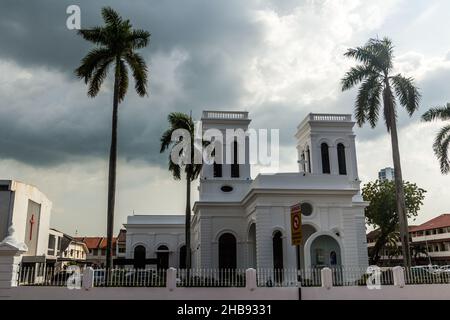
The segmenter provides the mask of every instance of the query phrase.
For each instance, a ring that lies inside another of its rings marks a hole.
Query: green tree
[[[404,257],[405,266],[411,266],[411,260],[409,251],[408,224],[406,212],[405,197],[404,192],[397,129],[397,103],[404,107],[410,117],[419,107],[420,94],[414,83],[414,79],[405,77],[400,74],[392,75],[393,69],[393,46],[391,40],[387,38],[380,39],[370,39],[364,46],[349,49],[345,54],[346,57],[353,58],[361,64],[351,68],[342,80],[342,91],[348,90],[360,84],[355,106],[355,116],[359,127],[368,121],[372,128],[378,123],[381,105],[383,105],[383,115],[388,133],[390,133],[395,174],[395,191],[400,236],[403,248],[407,248]]]
[[[116,179],[118,106],[124,100],[128,87],[128,66],[131,70],[135,83],[135,89],[139,96],[144,97],[147,93],[147,67],[145,61],[136,51],[147,46],[150,35],[147,31],[132,28],[129,20],[123,20],[116,11],[106,6],[101,12],[105,25],[95,27],[91,29],[83,29],[78,32],[84,39],[96,45],[81,61],[81,65],[75,70],[75,74],[88,85],[88,96],[93,98],[97,96],[111,66],[114,68],[113,104],[112,117],[112,126],[109,162],[107,213],[107,237],[106,268],[112,268],[112,240],[113,234]]]
[[[371,226],[378,229],[377,239],[373,248],[370,253],[370,258],[373,264],[378,263],[380,256],[380,251],[387,246],[392,246],[392,242],[395,241],[399,226],[398,222],[399,216],[397,213],[398,207],[396,203],[396,198],[395,193],[396,189],[395,182],[391,181],[381,181],[377,180],[374,182],[370,182],[365,185],[362,190],[362,195],[364,200],[370,202],[369,206],[365,208],[365,212],[367,223]],[[405,202],[408,218],[413,218],[417,216],[424,199],[426,191],[415,184],[408,182],[404,182],[403,187],[405,191]],[[405,248],[402,245],[402,254]]]
[[[448,174],[450,171],[450,162],[448,152],[450,145],[450,123],[449,125],[444,126],[437,135],[434,142],[433,147],[434,152],[440,163],[441,172],[444,174]],[[444,107],[438,107],[432,108],[422,115],[422,119],[425,121],[441,120],[443,121],[450,120],[450,102]]]
[[[195,143],[195,127],[191,117],[183,113],[173,112],[168,115],[169,128],[162,134],[161,143],[160,154],[170,149],[168,168],[175,180],[181,180],[183,167],[186,181],[186,197],[185,220],[185,234],[186,256],[186,268],[191,269],[191,260],[192,256],[191,251],[191,183],[198,178],[202,168],[202,164],[196,164],[194,160],[194,155],[198,150]],[[184,139],[190,139],[188,150],[178,149],[178,144],[183,141],[183,137],[181,135],[178,140],[173,139],[174,132],[181,129],[188,133],[188,137]],[[179,155],[184,152],[190,152],[190,161],[185,161],[191,163],[173,163],[171,154],[179,150]]]

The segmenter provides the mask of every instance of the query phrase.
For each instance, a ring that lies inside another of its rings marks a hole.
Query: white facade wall
[[[250,178],[250,167],[248,163],[240,166],[240,176],[235,178],[230,177],[230,165],[223,165],[221,177],[214,177],[212,165],[205,165],[200,176],[199,197],[193,208],[192,235],[193,266],[204,268],[219,268],[219,237],[225,233],[233,234],[237,242],[236,259],[236,267],[243,268],[254,266],[255,259],[258,268],[274,268],[273,236],[277,230],[282,234],[283,268],[293,268],[297,267],[296,248],[291,245],[291,236],[290,207],[300,202],[310,204],[313,208],[313,213],[309,216],[303,216],[303,223],[314,231],[301,247],[301,265],[307,268],[316,266],[316,261],[323,261],[321,251],[326,246],[329,261],[337,249],[339,265],[364,267],[368,264],[365,233],[364,209],[367,204],[361,200],[355,144],[354,125],[350,115],[324,115],[310,114],[299,126],[296,136],[299,159],[306,149],[311,153],[304,173],[302,163],[299,172],[270,174],[260,174],[254,179]],[[174,232],[159,227],[157,220],[148,219],[147,224],[128,226],[132,229],[127,234],[127,257],[132,257],[128,253],[138,243],[146,244],[149,255],[160,242],[181,243]],[[228,129],[241,129],[246,130],[250,121],[246,112],[204,112],[202,120],[204,125],[203,129],[215,128],[222,132]],[[327,143],[330,163],[330,174],[323,173],[321,143]],[[337,147],[341,143],[345,148],[346,174],[339,173]],[[253,222],[256,227],[256,250],[254,249],[255,241],[249,237],[249,228]],[[231,192],[222,191],[223,186],[233,187]],[[179,228],[180,233],[184,232],[184,225]],[[248,147],[245,157],[248,161]]]
[[[40,214],[39,223],[33,227],[33,231],[37,236],[36,256],[43,256],[47,254],[48,240],[50,225],[50,220],[52,204],[43,193],[39,191],[36,187],[12,180],[1,180],[0,185],[9,185],[9,190],[0,191],[0,199],[6,201],[0,205],[0,217],[8,216],[8,220],[2,218],[2,224],[0,230],[0,235],[5,236],[5,232],[11,223],[15,230],[15,236],[19,241],[26,242],[26,230],[28,222],[27,217],[29,200],[33,201],[40,204]],[[24,256],[30,255],[30,253],[25,253]],[[5,221],[7,225],[4,225]]]
[[[134,249],[140,245],[145,246],[147,259],[157,258],[157,248],[163,245],[169,247],[169,267],[179,267],[179,258],[180,248],[185,244],[184,221],[184,216],[141,216],[129,216],[126,226],[127,231],[126,244],[126,258],[130,259],[134,258]]]

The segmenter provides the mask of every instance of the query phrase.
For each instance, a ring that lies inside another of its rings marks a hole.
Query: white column
[[[330,144],[329,149],[330,168],[330,170],[332,175],[339,175],[338,157],[337,154],[337,146],[331,146]]]
[[[330,268],[326,267],[321,270],[321,277],[322,287],[328,289],[330,289],[333,285],[332,272]]]
[[[250,268],[246,270],[246,288],[251,291],[255,290],[257,287],[256,270],[252,268]]]
[[[270,212],[269,208],[256,208],[256,231],[257,253],[257,268],[273,268],[272,239],[272,233]]]

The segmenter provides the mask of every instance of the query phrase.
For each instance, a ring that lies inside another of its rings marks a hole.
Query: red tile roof
[[[410,228],[410,232],[420,231],[433,229],[446,227],[450,227],[450,214],[443,214],[422,224],[421,225]]]
[[[107,238],[105,237],[76,237],[75,239],[78,241],[84,242],[88,248],[89,249],[106,249],[107,243]],[[115,247],[117,239],[115,237],[111,240],[113,240],[113,247]]]

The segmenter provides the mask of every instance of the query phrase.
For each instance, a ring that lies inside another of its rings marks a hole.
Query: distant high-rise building
[[[394,179],[394,169],[390,167],[386,167],[388,168],[381,169],[378,174],[378,177],[380,181],[393,181]]]

